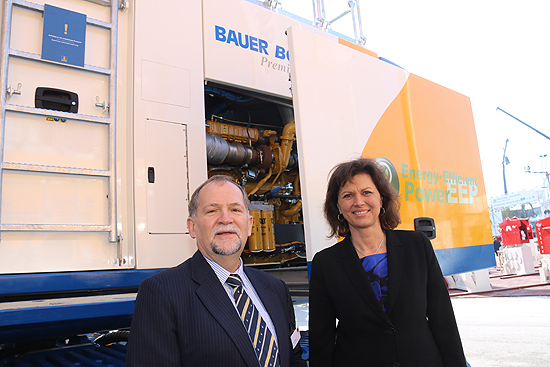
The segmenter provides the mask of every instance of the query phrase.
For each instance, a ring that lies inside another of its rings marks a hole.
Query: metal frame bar
[[[98,117],[89,115],[77,114],[59,111],[29,107],[24,106],[14,105],[5,104],[5,111],[26,113],[31,114],[45,116],[50,116],[59,118],[66,119],[89,122],[94,123],[111,124],[111,120],[108,118]]]
[[[348,14],[352,12],[351,4],[354,4],[351,2],[349,2],[350,8],[345,11],[331,20],[325,23],[328,25],[326,26],[330,25]],[[354,30],[355,32],[355,29]]]
[[[106,7],[110,6],[111,2],[111,0],[86,0],[86,1],[100,5],[106,6]]]
[[[117,216],[116,167],[116,104],[116,84],[117,78],[118,22],[118,13],[119,9],[117,0],[111,0],[111,34],[110,67],[111,71],[110,82],[110,96],[109,113],[110,119],[109,132],[109,170],[111,174],[109,178],[109,222],[111,229],[109,238],[110,242],[117,242],[118,249],[117,250],[119,259],[122,259],[122,252],[121,245],[118,240]]]
[[[39,4],[34,3],[23,0],[12,0],[13,5],[17,5],[18,7],[39,12],[44,12],[44,6]],[[87,18],[87,24],[109,29],[112,27],[112,23],[108,23],[98,20],[91,18]],[[85,0],[90,2],[97,3],[96,1]]]
[[[326,29],[324,25],[326,20],[326,16],[325,12],[324,1],[322,0],[311,0],[313,1],[314,21],[315,25],[320,29]]]
[[[109,232],[111,229],[109,225],[88,225],[84,224],[80,225],[58,224],[0,224],[0,230],[5,231],[36,231],[59,232]]]
[[[30,60],[43,63],[55,65],[83,70],[101,74],[110,75],[111,71],[108,69],[103,68],[89,65],[85,65],[84,67],[68,64],[64,64],[59,62],[43,59],[42,60],[41,56],[36,54],[17,50],[11,49],[6,50],[10,56],[18,57],[24,59]]]
[[[9,48],[8,44],[10,39],[11,33],[12,4],[12,0],[7,0],[3,2],[4,6],[3,13],[2,42],[1,40],[2,54],[1,59],[0,74],[2,82],[2,90],[0,90],[0,103],[2,110],[0,125],[0,162],[3,162],[4,150],[5,125],[6,113],[6,90],[8,75],[7,74],[9,56],[7,52]],[[0,164],[0,221],[1,219],[2,189],[3,175],[3,169]]]
[[[0,278],[0,297],[5,296],[22,294],[57,293],[93,290],[101,290],[117,288],[136,287],[140,284],[143,279],[165,269],[163,267],[158,269],[152,269],[136,270],[128,269],[123,271],[117,270],[84,271],[76,272],[64,272],[44,273],[22,274],[2,275]]]
[[[359,4],[359,0],[355,0],[350,0],[350,4],[353,1],[354,5],[355,5],[352,10],[353,22],[354,30],[356,41],[359,45],[364,46],[366,42],[366,37],[364,36],[362,22],[361,17],[361,13]]]
[[[55,173],[62,174],[81,175],[90,176],[109,177],[111,173],[107,170],[84,169],[80,168],[55,166],[38,165],[19,163],[6,162],[2,162],[2,169],[7,170],[28,171],[32,172]]]
[[[363,33],[362,24],[360,15],[359,0],[348,0],[348,5],[349,9],[345,11],[331,20],[327,20],[325,11],[324,0],[312,0],[313,4],[314,22],[316,27],[324,31],[328,31],[329,26],[343,17],[351,13],[355,42],[363,47],[366,42],[366,39]]]

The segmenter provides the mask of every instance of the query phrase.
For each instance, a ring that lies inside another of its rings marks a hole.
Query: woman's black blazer
[[[388,257],[388,289],[387,312],[383,311],[368,281],[364,270],[353,247],[350,237],[316,254],[312,262],[310,285],[309,327],[310,367],[329,366],[350,367],[354,366],[433,367],[465,367],[466,363],[448,291],[432,246],[428,238],[421,232],[395,230],[385,232]]]

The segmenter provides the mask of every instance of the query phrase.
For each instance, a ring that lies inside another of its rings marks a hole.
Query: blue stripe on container
[[[436,255],[444,276],[446,276],[484,269],[496,266],[496,261],[494,253],[494,244],[486,244],[488,245],[469,246],[456,248],[435,250]],[[311,261],[308,261],[307,265],[308,271],[308,279],[310,278],[311,272]]]
[[[436,250],[435,252],[442,270],[444,276],[452,275],[489,268],[496,266],[496,261],[494,251],[494,245],[492,244]]]
[[[30,274],[0,275],[0,295],[9,295],[52,292],[63,292],[85,290],[133,287],[137,287],[143,279],[156,273],[164,269],[149,269],[147,270],[127,270],[105,271],[77,272],[50,273]]]

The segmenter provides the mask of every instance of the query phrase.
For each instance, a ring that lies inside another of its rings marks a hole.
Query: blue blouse
[[[368,279],[376,296],[377,297],[382,308],[386,311],[386,307],[388,291],[388,276],[387,253],[383,253],[379,254],[374,254],[361,259],[363,267],[366,273]]]

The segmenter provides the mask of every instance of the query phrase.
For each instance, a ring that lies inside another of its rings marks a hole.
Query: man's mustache
[[[229,232],[234,233],[239,236],[240,235],[239,231],[237,227],[233,225],[223,225],[216,227],[214,230],[214,235],[225,232]]]

